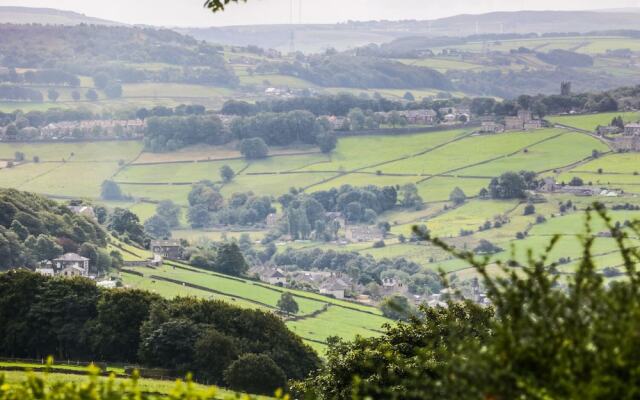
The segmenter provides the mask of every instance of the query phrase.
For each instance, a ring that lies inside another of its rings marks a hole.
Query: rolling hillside
[[[71,11],[60,10],[52,8],[37,8],[13,6],[0,6],[0,23],[24,24],[37,23],[42,24],[63,25],[94,24],[114,26],[115,25],[125,25],[121,23],[88,16]]]
[[[478,15],[461,15],[429,21],[403,21],[353,22],[331,25],[274,25],[197,28],[179,28],[178,30],[200,39],[227,45],[245,46],[251,44],[266,48],[272,48],[282,51],[289,51],[291,34],[295,37],[295,49],[305,52],[319,52],[331,47],[340,50],[358,47],[371,43],[381,44],[402,37],[418,35],[435,37],[440,36],[451,36],[456,37],[476,34],[527,33],[535,32],[541,34],[561,31],[582,33],[586,32],[619,29],[637,29],[637,14],[628,10],[606,11],[537,11],[497,12]]]

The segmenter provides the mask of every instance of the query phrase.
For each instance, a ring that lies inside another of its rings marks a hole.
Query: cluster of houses
[[[143,138],[146,127],[146,121],[139,119],[132,120],[96,120],[66,121],[51,123],[39,128],[29,127],[25,128],[21,131],[14,131],[0,127],[0,140],[5,141],[30,140],[56,140],[90,138],[129,139],[139,139]]]
[[[51,123],[39,129],[41,138],[52,139],[70,137],[83,137],[87,136],[104,137],[114,137],[139,138],[143,137],[146,127],[146,122],[141,119],[135,119],[131,120],[96,120],[74,121],[66,121],[55,123]]]
[[[604,197],[619,197],[624,195],[624,190],[603,188],[601,186],[587,185],[575,186],[558,183],[553,177],[548,177],[543,179],[543,183],[538,191],[542,193],[564,193],[574,195],[574,196],[585,197],[599,196]]]
[[[498,133],[508,131],[516,131],[540,129],[540,128],[544,127],[544,121],[540,119],[534,118],[530,110],[520,109],[516,116],[505,116],[503,122],[499,122],[490,117],[484,118],[481,122],[480,133]]]
[[[456,300],[459,296],[455,290],[446,288],[437,293],[422,296],[411,294],[405,284],[399,280],[391,277],[383,278],[380,290],[375,300],[369,295],[363,294],[367,289],[349,277],[337,272],[323,270],[319,271],[289,270],[285,267],[281,268],[262,266],[251,268],[250,273],[257,276],[264,282],[282,287],[297,287],[304,286],[321,294],[339,299],[349,299],[367,305],[374,305],[376,301],[391,296],[399,295],[407,298],[416,305],[425,304],[430,307],[442,306],[446,308],[448,300]],[[476,280],[471,286],[470,292],[462,296],[481,305],[489,305],[488,300]]]

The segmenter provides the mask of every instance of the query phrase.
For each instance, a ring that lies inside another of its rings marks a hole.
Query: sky
[[[433,19],[465,13],[474,14],[496,11],[537,10],[568,10],[640,7],[640,0],[455,0],[251,0],[246,4],[229,6],[227,11],[218,15],[213,15],[202,8],[205,0],[12,0],[0,0],[0,6],[14,6],[47,7],[75,11],[91,16],[132,24],[140,24],[170,26],[215,26],[289,23],[292,13],[294,22],[311,23],[333,23],[351,20],[372,20]],[[291,14],[291,3],[295,6]]]

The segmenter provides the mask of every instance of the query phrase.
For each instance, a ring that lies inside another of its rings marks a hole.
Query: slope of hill
[[[33,23],[60,25],[94,24],[103,25],[125,25],[121,23],[88,16],[71,11],[61,10],[50,8],[37,8],[14,6],[2,6],[0,9],[0,23],[28,24]]]
[[[291,47],[291,38],[293,33],[295,49],[305,52],[316,52],[331,48],[343,50],[371,43],[380,44],[401,37],[414,35],[437,36],[465,36],[475,34],[508,33],[522,33],[583,32],[619,29],[637,29],[637,14],[630,9],[607,11],[536,11],[496,12],[478,15],[461,15],[429,21],[388,21],[350,22],[342,24],[234,26],[217,28],[180,28],[176,30],[200,39],[227,45],[245,46],[251,44],[283,51],[289,51]]]

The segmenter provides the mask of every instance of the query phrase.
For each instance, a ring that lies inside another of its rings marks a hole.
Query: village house
[[[382,231],[378,228],[374,226],[362,225],[348,225],[345,230],[345,239],[351,242],[372,242],[379,241],[384,239],[384,235]]]
[[[276,269],[267,279],[268,283],[272,285],[282,286],[286,284],[287,282],[287,277],[285,276],[281,270]]]
[[[144,133],[146,126],[146,121],[139,119],[133,120],[97,120],[75,121],[64,121],[55,123],[51,123],[39,129],[41,138],[57,138],[75,136],[106,136],[129,137],[141,137]]]
[[[624,130],[624,135],[631,136],[640,136],[640,122],[636,122],[634,123],[630,123],[625,125]]]
[[[164,258],[177,260],[182,258],[183,250],[179,240],[175,239],[171,239],[169,240],[157,240],[151,241],[150,245],[150,249],[154,255],[158,255]]]
[[[612,145],[616,150],[621,151],[632,151],[636,152],[640,151],[640,122],[626,124],[622,135],[616,135],[612,140]]]
[[[526,130],[532,130],[539,129],[543,128],[543,121],[539,119],[534,119],[528,121],[523,124],[523,129]]]
[[[332,130],[345,130],[345,128],[349,126],[350,122],[348,118],[344,117],[331,115],[332,116],[323,117],[326,118],[329,123]]]
[[[408,124],[413,125],[432,125],[436,123],[437,119],[437,114],[434,110],[428,109],[420,109],[418,110],[413,110],[399,111],[398,114],[406,119]],[[386,113],[386,118],[388,119],[390,113]]]
[[[81,215],[94,220],[96,219],[96,216],[94,208],[89,206],[68,206],[68,207],[74,214]]]
[[[543,121],[538,119],[534,119],[532,113],[528,110],[522,109],[518,111],[517,116],[508,116],[504,118],[505,130],[529,130],[538,129],[543,127]]]
[[[349,289],[349,287],[341,278],[337,277],[333,277],[322,283],[319,290],[320,294],[332,296],[338,299],[345,299],[345,291]]]
[[[622,130],[619,127],[615,126],[607,125],[609,126],[598,126],[597,129],[597,134],[601,136],[605,136],[610,135],[621,133]]]
[[[382,281],[382,288],[385,295],[396,294],[401,294],[407,292],[406,288],[403,283],[399,281],[394,278],[384,278]]]
[[[479,132],[482,133],[499,133],[504,131],[506,127],[502,124],[498,123],[494,121],[483,121],[482,120],[481,125]]]
[[[90,277],[90,259],[79,255],[75,253],[67,253],[62,256],[50,261],[48,260],[41,262],[35,272],[48,276],[56,276],[73,277],[77,276],[86,277]]]

